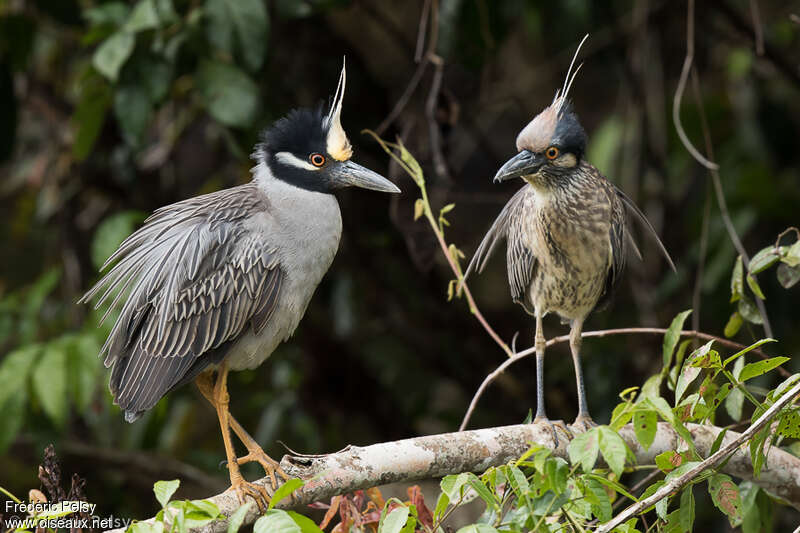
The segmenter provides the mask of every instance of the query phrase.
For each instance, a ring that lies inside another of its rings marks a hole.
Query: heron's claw
[[[229,490],[235,490],[241,504],[246,504],[249,498],[255,501],[261,514],[265,513],[268,508],[269,503],[272,497],[272,493],[265,486],[250,482],[239,476],[232,475],[231,486]]]
[[[579,433],[585,432],[593,428],[598,426],[592,419],[590,416],[583,415],[579,415],[575,420],[569,427],[570,429]]]
[[[567,426],[560,420],[554,422],[545,417],[536,417],[532,423],[537,424],[543,423],[548,425],[552,435],[554,446],[554,448],[558,448],[560,444],[558,433],[559,430],[565,433],[569,440],[572,436],[572,435]]]

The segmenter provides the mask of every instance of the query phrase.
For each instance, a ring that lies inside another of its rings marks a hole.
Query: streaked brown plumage
[[[586,135],[565,96],[574,77],[568,73],[565,87],[556,96],[552,104],[533,119],[520,133],[517,139],[518,154],[497,171],[495,182],[520,177],[527,183],[508,202],[480,244],[467,270],[467,276],[474,270],[481,271],[499,242],[507,239],[507,263],[509,283],[513,300],[521,305],[536,321],[535,343],[537,359],[537,420],[547,420],[543,397],[543,375],[544,341],[542,318],[549,313],[555,313],[571,324],[570,345],[575,366],[579,405],[576,425],[584,427],[594,424],[589,414],[580,362],[581,333],[583,322],[592,311],[607,304],[623,272],[629,245],[641,257],[628,229],[627,211],[631,211],[653,235],[671,266],[672,262],[649,222],[630,199],[584,159]]]

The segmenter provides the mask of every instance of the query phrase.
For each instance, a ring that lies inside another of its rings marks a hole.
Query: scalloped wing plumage
[[[230,342],[250,327],[257,333],[265,326],[277,304],[284,276],[274,247],[260,234],[249,230],[246,223],[249,217],[268,208],[268,201],[255,185],[249,184],[179,202],[157,210],[142,227],[126,239],[104,265],[116,264],[81,300],[88,301],[103,292],[96,304],[97,308],[114,296],[105,317],[127,296],[101,353],[106,355],[105,366],[114,365],[110,386],[116,400],[130,419],[154,405],[166,392],[198,375],[205,368],[222,360]]]

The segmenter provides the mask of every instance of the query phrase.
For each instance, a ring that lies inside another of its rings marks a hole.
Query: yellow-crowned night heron
[[[389,180],[351,161],[352,148],[340,121],[345,85],[344,67],[329,112],[322,107],[294,110],[264,132],[253,156],[256,163],[251,183],[192,198],[158,209],[141,228],[128,237],[103,267],[117,263],[81,300],[86,302],[98,295],[97,307],[112,298],[109,311],[123,301],[120,313],[102,350],[106,367],[113,365],[109,389],[130,423],[157,403],[168,391],[193,380],[217,411],[224,441],[231,483],[242,499],[249,494],[262,505],[270,496],[263,487],[244,481],[238,467],[242,462],[259,461],[275,484],[275,472],[285,476],[276,464],[229,413],[226,379],[229,370],[251,369],[261,364],[281,342],[290,337],[301,319],[314,292],[337,252],[342,226],[339,207],[333,191],[351,186],[393,193],[401,192]],[[237,459],[231,440],[231,428],[249,451],[247,455]]]
[[[671,267],[673,263],[650,223],[630,199],[585,159],[586,134],[566,98],[575,74],[570,66],[564,86],[556,95],[552,103],[532,120],[519,134],[516,141],[518,154],[503,165],[494,177],[495,183],[521,177],[526,183],[508,202],[480,244],[467,270],[467,276],[474,270],[481,271],[500,240],[507,239],[507,269],[512,298],[535,318],[535,340],[537,383],[537,407],[535,421],[547,421],[543,389],[543,366],[545,343],[541,319],[548,313],[555,313],[570,324],[570,346],[575,368],[578,398],[578,413],[574,426],[584,429],[594,424],[589,414],[580,362],[581,330],[586,317],[594,310],[606,304],[622,273],[629,244],[641,259],[629,232],[626,208],[632,212],[654,236]]]

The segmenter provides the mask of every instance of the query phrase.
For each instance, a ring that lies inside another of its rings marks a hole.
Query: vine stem
[[[492,372],[486,376],[473,397],[458,431],[464,431],[480,398],[488,386],[510,366],[520,360],[535,353],[535,348],[530,348],[515,354],[501,364]],[[596,337],[602,337],[627,334],[666,334],[667,328],[633,327],[582,332],[581,338]],[[738,350],[746,349],[744,345],[710,334],[694,330],[681,330],[680,336],[714,341],[724,346]],[[547,340],[545,347],[569,341],[569,335],[563,335]],[[770,357],[759,350],[752,350],[751,353],[755,353],[764,359]],[[786,370],[778,366],[779,372],[787,378],[792,374]]]
[[[748,429],[710,456],[682,475],[667,482],[651,496],[640,500],[636,503],[628,507],[610,521],[602,525],[597,529],[597,533],[607,533],[633,516],[644,511],[659,501],[678,491],[707,469],[714,468],[735,451],[744,443],[749,440],[778,414],[781,409],[794,399],[800,392],[800,383],[796,383],[789,391],[784,394],[754,423]]]

